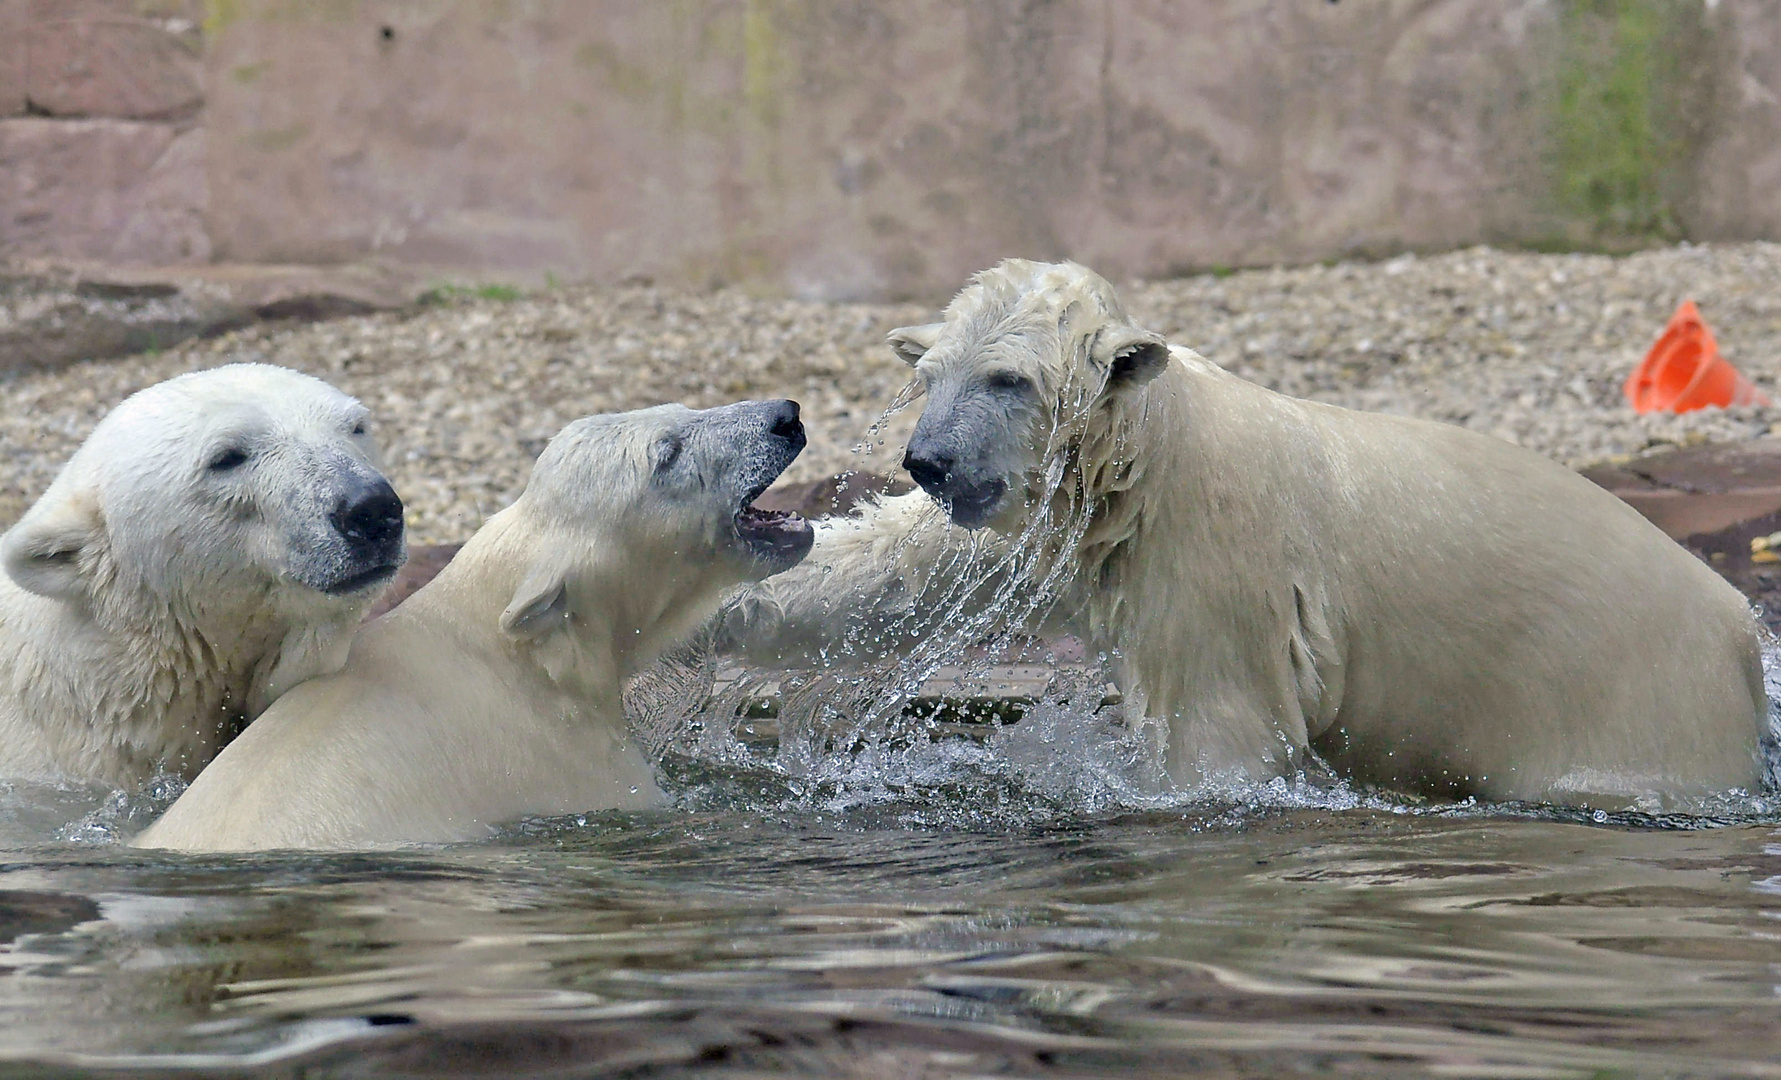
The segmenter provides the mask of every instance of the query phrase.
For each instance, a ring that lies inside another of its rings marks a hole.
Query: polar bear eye
[[[365,422],[361,420],[354,423],[350,431],[351,436],[361,436],[365,434],[367,430]]]
[[[1028,389],[1031,385],[1030,380],[1017,372],[1009,370],[1001,370],[990,373],[987,377],[987,385],[993,389],[1017,391]]]
[[[246,463],[249,458],[248,452],[240,447],[229,447],[218,452],[208,463],[207,468],[212,472],[218,473],[231,471]]]

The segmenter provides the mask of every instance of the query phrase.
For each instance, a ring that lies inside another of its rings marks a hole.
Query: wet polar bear
[[[725,592],[793,565],[808,552],[812,534],[802,517],[753,509],[750,504],[800,453],[806,441],[795,402],[747,402],[700,412],[673,405],[576,421],[549,443],[520,499],[487,522],[434,581],[361,632],[342,671],[293,689],[228,747],[136,844],[190,850],[365,847],[474,839],[520,817],[654,805],[663,801],[649,764],[628,735],[620,694],[624,679],[714,612]]]
[[[194,776],[236,730],[292,685],[343,663],[352,631],[404,558],[402,505],[384,477],[361,404],[318,379],[269,365],[239,364],[180,376],[133,394],[103,419],[35,505],[0,541],[0,778],[46,782],[85,781],[132,789],[159,770]]]
[[[1737,591],[1619,500],[1542,456],[1458,427],[1299,401],[1253,385],[1133,324],[1108,283],[1080,265],[1010,261],[973,279],[935,324],[892,331],[891,346],[914,366],[927,397],[904,463],[923,490],[820,527],[812,556],[793,572],[770,580],[726,615],[726,636],[758,662],[842,653],[838,641],[879,642],[925,602],[955,612],[974,584],[950,579],[1024,544],[1032,574],[1068,569],[1056,612],[1117,658],[1130,701],[1168,725],[1166,766],[1174,782],[1271,777],[1297,769],[1313,749],[1344,776],[1431,795],[1623,804],[1757,785],[1767,710],[1753,613]],[[1006,583],[977,581],[975,603]],[[959,554],[976,538],[976,562]],[[1056,528],[1028,528],[1041,515]]]

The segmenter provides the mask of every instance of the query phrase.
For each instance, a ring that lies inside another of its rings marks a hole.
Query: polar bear
[[[746,402],[699,412],[675,405],[577,420],[551,441],[518,501],[489,520],[434,580],[361,632],[343,669],[290,691],[217,757],[163,817],[135,840],[141,846],[194,850],[367,847],[474,839],[523,816],[651,806],[663,801],[649,764],[628,735],[620,694],[624,679],[715,612],[724,593],[795,564],[810,548],[812,529],[797,514],[757,510],[750,505],[802,450],[806,440],[795,402]]]
[[[402,504],[383,475],[362,405],[318,379],[269,365],[239,364],[179,376],[130,396],[101,421],[44,494],[0,540],[0,778],[52,783],[77,781],[132,789],[159,770],[192,777],[240,727],[296,682],[339,666],[358,621],[405,558]]]
[[[759,662],[845,654],[847,639],[871,647],[1009,594],[1008,577],[1050,577],[1056,597],[1024,607],[1078,629],[1117,661],[1129,702],[1167,724],[1166,768],[1176,783],[1273,777],[1297,769],[1313,751],[1348,778],[1428,795],[1646,806],[1759,783],[1767,713],[1755,620],[1746,601],[1721,578],[1613,496],[1542,456],[1455,426],[1307,403],[1254,386],[1131,322],[1109,284],[1083,266],[1011,260],[974,278],[935,324],[892,331],[890,345],[913,366],[927,396],[903,463],[922,490],[819,527],[813,555],[791,573],[769,580],[726,614],[724,637]]]

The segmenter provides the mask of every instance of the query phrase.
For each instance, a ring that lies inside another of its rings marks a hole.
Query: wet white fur
[[[494,826],[527,816],[652,806],[664,801],[651,767],[627,731],[620,694],[623,680],[712,613],[725,592],[760,573],[726,545],[739,494],[714,459],[686,498],[661,499],[650,484],[653,446],[690,411],[668,406],[575,422],[552,441],[519,500],[489,520],[431,583],[358,634],[344,669],[291,691],[226,749],[137,844],[176,849],[358,848],[485,838]],[[682,457],[743,451],[727,437],[686,440]]]
[[[1341,773],[1390,786],[1442,794],[1619,805],[1756,785],[1766,707],[1753,614],[1736,590],[1619,500],[1545,457],[1454,426],[1339,409],[1276,394],[1223,371],[1186,348],[1172,347],[1170,360],[1148,385],[1103,393],[1071,436],[1066,493],[1080,481],[1094,516],[1076,550],[1075,587],[1064,603],[1099,647],[1119,653],[1130,698],[1169,726],[1167,769],[1179,785],[1211,778],[1266,778],[1298,768],[1313,744]],[[811,557],[756,589],[727,629],[756,659],[812,653],[865,614],[906,605],[970,535],[937,519],[933,501],[918,491],[820,528]],[[1136,334],[1106,283],[1081,266],[1010,262],[979,277],[947,310],[944,334],[930,327],[924,379],[958,378],[989,351],[1006,365],[1026,341],[1024,366],[1044,386],[1081,385],[1096,373],[1067,369],[1093,359],[1095,336]],[[995,524],[1005,541],[1025,520],[1020,491],[1037,498],[1032,476],[1014,478],[1013,509]],[[960,329],[994,338],[994,351],[959,338]],[[1014,436],[1042,444],[1038,429]]]
[[[258,713],[290,686],[343,663],[349,639],[377,590],[332,597],[288,579],[305,539],[326,526],[328,474],[344,466],[374,473],[377,453],[368,436],[351,433],[366,412],[356,401],[314,378],[266,365],[235,365],[171,379],[128,398],[101,422],[42,497],[0,541],[7,573],[0,576],[0,778],[98,782],[129,789],[161,769],[194,776],[240,723]],[[205,486],[204,461],[219,437],[253,438],[260,456],[236,476],[228,499]]]

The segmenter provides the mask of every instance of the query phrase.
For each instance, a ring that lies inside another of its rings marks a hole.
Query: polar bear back
[[[393,612],[367,626],[355,641],[346,666],[336,676],[299,685],[262,722],[252,724],[153,827],[153,845],[189,849],[376,847],[396,835],[408,842],[445,842],[484,838],[497,826],[528,814],[572,813],[593,806],[644,807],[661,801],[651,770],[622,730],[588,722],[577,702],[564,698],[554,722],[539,723],[537,680],[516,681],[513,669],[488,659],[483,644],[424,614],[429,596],[421,604]],[[604,763],[598,778],[608,790],[590,791],[590,763]],[[499,782],[510,775],[528,778],[522,790]]]
[[[1124,576],[1149,590],[1144,621],[1186,621],[1137,634],[1141,652],[1150,641],[1172,641],[1180,677],[1149,688],[1155,706],[1187,706],[1184,721],[1221,723],[1218,701],[1292,719],[1330,763],[1357,779],[1429,791],[1562,800],[1597,794],[1712,790],[1752,784],[1766,707],[1752,613],[1736,590],[1625,504],[1566,468],[1511,444],[1449,425],[1323,406],[1277,395],[1187,354],[1151,389],[1174,437],[1148,469],[1175,489],[1155,505],[1145,531],[1174,541],[1143,544]],[[1178,603],[1154,603],[1174,582],[1186,588]],[[1221,681],[1242,678],[1256,685],[1218,690]],[[1209,644],[1184,648],[1184,636]]]
[[[1552,799],[1620,789],[1717,788],[1748,785],[1767,706],[1750,605],[1733,587],[1618,498],[1537,454],[1455,427],[1382,417],[1368,428],[1382,436],[1402,430],[1406,446],[1373,443],[1386,458],[1410,466],[1409,446],[1420,446],[1428,462],[1422,489],[1392,500],[1399,526],[1342,549],[1342,579],[1370,583],[1348,606],[1351,647],[1382,662],[1360,666],[1345,695],[1357,712],[1405,718],[1377,728],[1383,746],[1336,749],[1340,736],[1324,742],[1332,755],[1374,762],[1419,757],[1417,732],[1440,727],[1473,774],[1453,777],[1465,786]],[[1519,779],[1524,760],[1538,763],[1533,784]]]

